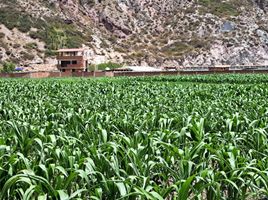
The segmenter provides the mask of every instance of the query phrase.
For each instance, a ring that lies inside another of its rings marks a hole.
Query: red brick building
[[[60,71],[65,72],[72,72],[87,71],[88,61],[89,51],[86,49],[82,48],[78,48],[76,49],[61,49],[57,51],[58,55],[57,56],[58,63],[57,67]]]

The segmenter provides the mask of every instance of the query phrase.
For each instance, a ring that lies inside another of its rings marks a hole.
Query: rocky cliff
[[[127,64],[146,64],[154,66],[211,66],[219,64],[268,64],[268,3],[263,0],[140,0],[8,0],[0,0],[0,60],[10,59],[18,63],[28,64],[53,62],[54,49],[65,47],[77,47],[83,45],[91,47],[92,51],[92,63],[98,63],[110,60]]]

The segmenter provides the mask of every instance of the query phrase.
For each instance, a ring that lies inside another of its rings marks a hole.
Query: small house
[[[65,72],[76,72],[87,71],[87,68],[89,60],[88,58],[89,56],[89,52],[87,49],[83,48],[77,48],[75,49],[59,49],[57,52],[57,63],[58,61],[57,67],[60,71]]]

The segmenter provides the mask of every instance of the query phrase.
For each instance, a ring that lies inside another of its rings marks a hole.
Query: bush
[[[46,37],[44,32],[40,31],[38,31],[34,32],[36,31],[31,31],[30,30],[29,35],[32,39],[42,39]]]
[[[45,56],[48,57],[53,57],[57,55],[56,51],[48,49],[46,50],[45,51]]]
[[[2,66],[2,68],[1,72],[8,73],[13,72],[15,69],[16,65],[14,63],[10,62],[4,62]]]
[[[223,2],[216,0],[199,0],[199,4],[200,4],[204,7],[200,10],[204,12],[209,12],[220,17],[229,16],[235,16],[239,15],[239,11],[237,10],[237,6],[235,3],[235,1]]]
[[[162,48],[161,51],[163,53],[167,56],[180,56],[189,52],[194,48],[192,47],[185,42],[176,42],[174,43],[169,45]]]
[[[89,64],[87,68],[88,70],[89,71],[95,71],[97,68],[98,67],[94,64],[90,64],[90,66]]]
[[[32,42],[28,43],[23,47],[29,50],[36,49],[38,48],[38,46],[35,42]]]

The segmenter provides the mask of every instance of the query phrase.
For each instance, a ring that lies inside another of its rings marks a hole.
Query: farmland
[[[0,79],[0,199],[160,199],[205,199],[209,200],[220,199],[260,199],[268,195],[268,82],[268,75],[229,75],[213,76],[197,76],[97,79]]]

